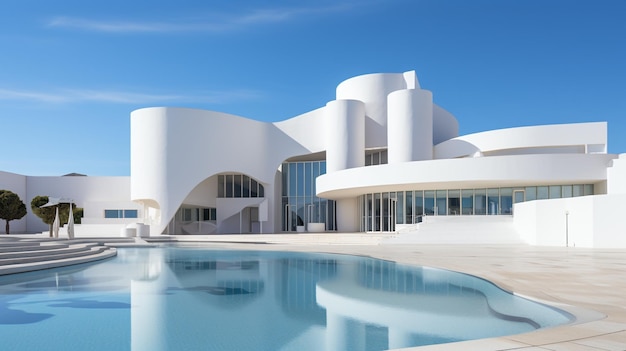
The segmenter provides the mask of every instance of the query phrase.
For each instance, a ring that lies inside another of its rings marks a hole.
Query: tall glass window
[[[318,176],[325,173],[326,169],[325,161],[309,161],[305,162],[289,162],[283,163],[281,167],[282,173],[282,192],[283,196],[282,203],[282,231],[296,231],[298,226],[302,226],[306,227],[309,223],[325,223],[325,230],[332,231],[336,230],[335,211],[334,201],[316,197],[315,181]],[[364,206],[363,211],[365,215],[372,208]],[[259,187],[259,196],[263,196],[264,190]]]
[[[500,191],[500,202],[501,214],[504,215],[508,215],[512,214],[513,204],[513,189],[511,188],[501,188]]]
[[[414,200],[415,204],[414,209],[414,214],[417,218],[417,216],[422,216],[424,213],[424,207],[423,200],[424,196],[423,195],[423,191],[415,191],[414,194]]]
[[[495,215],[499,214],[499,189],[495,188],[491,188],[487,190],[488,202],[488,214],[491,215]]]
[[[429,190],[425,191],[424,192],[424,214],[427,215],[434,215],[435,213],[435,191]]]
[[[486,189],[476,189],[475,192],[475,214],[478,215],[485,215],[487,210],[487,202]]]
[[[460,215],[461,213],[461,207],[460,190],[449,190],[448,193],[448,215]]]
[[[405,223],[408,224],[412,224],[413,222],[413,213],[414,209],[413,206],[413,202],[412,191],[407,191],[406,194],[406,219]]]
[[[399,224],[404,224],[404,192],[400,191],[401,192],[397,192],[396,199],[396,223]]]
[[[465,189],[467,190],[462,190],[462,214],[465,215],[473,215],[474,213],[474,190],[472,189]]]

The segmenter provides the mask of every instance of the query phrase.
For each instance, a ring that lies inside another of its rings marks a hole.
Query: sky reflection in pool
[[[391,262],[360,257],[320,254],[253,251],[222,251],[194,248],[170,247],[151,249],[120,249],[116,258],[100,263],[0,277],[0,339],[4,348],[14,350],[288,350],[381,350],[515,334],[569,322],[571,317],[563,312],[506,293],[486,281],[470,276],[444,270],[399,265]]]

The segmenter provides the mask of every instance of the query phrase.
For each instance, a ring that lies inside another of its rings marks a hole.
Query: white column
[[[337,231],[342,232],[359,232],[359,221],[360,219],[358,211],[358,203],[356,198],[347,198],[345,199],[337,199],[335,203],[336,207],[337,218],[336,216]]]
[[[326,104],[325,113],[326,127],[327,131],[326,148],[327,173],[355,167],[361,167],[365,165],[365,106],[363,102],[356,100],[334,100]]]
[[[431,160],[433,157],[433,109],[432,94],[430,91],[421,89],[407,89],[393,92],[388,95],[388,123],[387,127],[388,139],[388,164],[426,160]]]

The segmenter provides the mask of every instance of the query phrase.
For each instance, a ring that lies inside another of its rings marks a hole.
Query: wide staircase
[[[28,239],[13,237],[2,237],[0,241],[0,275],[19,273],[30,271],[59,267],[95,261],[105,259],[116,255],[116,249],[103,244],[110,241],[130,243],[135,240],[131,238],[104,238],[100,240],[96,238],[67,240],[68,239]]]
[[[486,244],[507,245],[524,244],[515,228],[512,216],[432,216],[425,217],[423,222],[410,228],[406,228],[401,231],[393,238],[384,241],[385,244]]]

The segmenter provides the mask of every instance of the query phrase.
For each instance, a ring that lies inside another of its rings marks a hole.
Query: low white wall
[[[570,246],[596,248],[626,248],[626,222],[623,217],[623,211],[626,200],[626,194],[616,194],[612,195],[599,195],[570,198],[532,201],[514,204],[514,223],[522,239],[531,245],[550,246]]]

